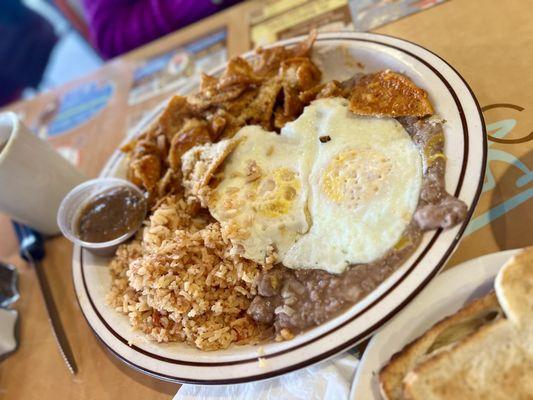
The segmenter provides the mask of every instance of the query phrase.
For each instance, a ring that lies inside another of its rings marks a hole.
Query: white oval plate
[[[397,352],[421,335],[444,317],[454,314],[467,303],[488,293],[493,287],[494,279],[499,270],[508,259],[521,250],[517,249],[504,251],[487,255],[467,261],[445,272],[434,280],[406,307],[379,331],[373,337],[369,343],[358,366],[356,374],[351,391],[350,399],[381,400],[377,375],[382,366]]]
[[[262,346],[236,346],[221,351],[203,352],[182,343],[159,344],[147,341],[143,335],[131,330],[127,317],[112,310],[105,303],[105,295],[110,285],[110,277],[107,270],[108,259],[97,258],[75,246],[73,258],[73,276],[76,293],[83,313],[93,331],[115,355],[136,369],[165,380],[206,384],[237,383],[269,378],[304,367],[331,357],[366,338],[401,309],[437,274],[456,246],[467,224],[479,196],[483,181],[487,149],[483,120],[480,108],[469,87],[457,72],[441,58],[419,46],[393,37],[363,33],[335,33],[319,35],[312,57],[323,68],[325,81],[333,78],[341,80],[361,71],[354,59],[365,65],[364,73],[387,68],[406,73],[418,85],[427,90],[436,110],[447,122],[444,128],[448,161],[446,172],[446,186],[448,191],[467,203],[469,210],[468,217],[463,223],[447,231],[440,230],[427,233],[415,253],[394,273],[363,300],[339,316],[286,342],[266,344]],[[125,159],[117,150],[103,170],[102,175],[125,176]],[[294,38],[278,44],[293,44],[303,38]],[[260,354],[264,362],[257,362]],[[214,73],[222,71],[221,65]]]

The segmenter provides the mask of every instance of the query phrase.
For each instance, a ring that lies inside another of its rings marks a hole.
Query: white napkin
[[[313,400],[332,399],[337,400],[348,399],[351,386],[359,360],[348,352],[331,360],[275,378],[269,380],[242,384],[213,386],[184,384],[172,400],[238,400],[243,399],[266,400]]]

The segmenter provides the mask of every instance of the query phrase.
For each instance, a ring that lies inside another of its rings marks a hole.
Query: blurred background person
[[[103,64],[101,57],[108,59],[133,49],[239,2],[241,0],[0,0],[0,108],[15,100],[30,98],[39,91],[51,89],[92,72]]]
[[[238,0],[90,0],[83,0],[86,17],[89,25],[90,36],[93,44],[104,58],[110,58],[128,51],[217,12],[240,1]]]
[[[19,0],[0,0],[0,106],[4,105],[19,98],[24,89],[30,87],[36,88],[41,81],[51,53],[57,39],[52,24],[42,16],[26,6]]]

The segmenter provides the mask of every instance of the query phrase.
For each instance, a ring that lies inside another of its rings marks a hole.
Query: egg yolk
[[[392,168],[390,160],[384,155],[373,149],[350,149],[337,154],[329,163],[326,168],[322,178],[321,188],[323,193],[333,202],[344,205],[351,208],[355,208],[362,203],[366,203],[380,192],[390,173]]]
[[[272,176],[265,176],[258,185],[257,192],[257,209],[259,213],[267,217],[274,218],[289,213],[298,194],[301,188],[301,184],[295,172],[287,168],[279,168],[272,171]]]

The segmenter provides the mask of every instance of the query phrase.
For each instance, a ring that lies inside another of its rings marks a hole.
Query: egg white
[[[209,207],[212,215],[226,227],[234,231],[239,228],[240,233],[229,235],[234,242],[243,246],[245,257],[260,263],[265,262],[265,258],[274,251],[279,259],[283,257],[288,248],[303,234],[309,230],[309,223],[306,213],[306,204],[309,187],[306,180],[309,175],[309,164],[303,150],[295,138],[283,137],[274,132],[269,132],[258,126],[246,126],[240,130],[236,136],[241,141],[225,162],[222,171],[223,179],[217,187]],[[258,172],[258,177],[252,180],[246,174],[252,161]]]
[[[308,180],[309,188],[308,208],[312,224],[310,230],[298,239],[281,260],[284,265],[290,268],[320,268],[332,273],[341,273],[348,265],[375,261],[395,245],[410,222],[417,205],[422,182],[422,163],[419,151],[401,124],[392,118],[377,118],[356,116],[348,110],[348,102],[341,98],[319,99],[307,107],[295,124],[298,131],[306,126],[316,127],[313,149],[315,156]]]

